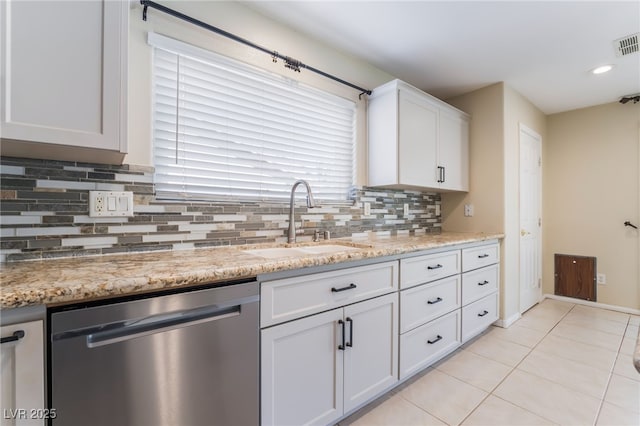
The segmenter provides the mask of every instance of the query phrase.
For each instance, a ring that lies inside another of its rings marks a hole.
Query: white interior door
[[[538,302],[541,298],[541,194],[542,189],[541,182],[541,137],[527,127],[520,125],[520,267],[520,313],[524,312]]]

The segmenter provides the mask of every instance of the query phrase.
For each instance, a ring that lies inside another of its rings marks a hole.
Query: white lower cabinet
[[[453,350],[457,348],[461,343],[460,310],[457,309],[452,312],[415,329],[401,335],[400,340],[401,349],[400,358],[400,380],[406,378],[418,372]]]
[[[462,252],[462,342],[465,342],[479,334],[498,319],[499,295],[499,284],[500,270],[499,265],[500,253],[498,243],[463,249]]]
[[[498,319],[499,261],[499,243],[492,242],[455,250],[450,250],[400,260],[400,326],[400,362],[399,379],[403,380],[422,370],[454,350],[465,342],[483,331]]]
[[[397,384],[433,364],[488,327],[498,318],[499,282],[499,246],[496,241],[404,257],[399,260],[261,282],[261,424],[282,426],[333,424]]]
[[[398,293],[386,295],[261,330],[261,341],[262,355],[261,364],[262,425],[290,425],[329,424],[397,383],[398,347]]]
[[[411,288],[400,292],[401,313],[400,322],[400,332],[404,333],[416,327],[426,323],[461,306],[461,294],[460,275],[454,275],[454,276],[423,285]]]
[[[485,330],[489,326],[498,319],[498,292],[494,293],[468,305],[462,308],[462,341],[466,341]]]
[[[0,421],[0,425],[43,425],[48,417],[55,417],[55,413],[45,409],[44,392],[44,357],[43,320],[27,322],[0,327],[2,342],[0,349],[1,366],[0,370],[1,384],[1,406],[3,411]]]

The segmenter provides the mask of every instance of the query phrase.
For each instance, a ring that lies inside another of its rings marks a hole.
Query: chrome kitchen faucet
[[[312,208],[316,207],[311,188],[306,180],[297,180],[293,185],[291,190],[290,205],[289,223],[288,234],[288,243],[296,243],[295,214],[295,202],[294,198],[296,189],[300,184],[304,184],[306,188],[307,194],[307,207]]]

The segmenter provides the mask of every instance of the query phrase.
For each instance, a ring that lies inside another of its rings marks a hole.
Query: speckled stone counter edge
[[[502,238],[503,234],[467,233],[444,233],[433,235],[408,236],[362,239],[347,239],[340,242],[350,243],[359,249],[328,254],[297,256],[267,259],[243,252],[248,249],[275,246],[240,246],[173,251],[99,256],[22,262],[3,264],[0,273],[0,308],[4,309],[35,305],[45,305],[80,302],[95,299],[128,295],[136,293],[191,286],[231,280],[255,277],[261,274],[395,255],[448,246]]]

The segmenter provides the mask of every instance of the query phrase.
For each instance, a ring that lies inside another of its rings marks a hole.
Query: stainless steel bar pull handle
[[[427,268],[428,270],[432,270],[439,269],[443,267],[443,265],[439,264],[435,265],[437,266],[428,266]]]
[[[489,254],[481,254],[483,255],[478,255],[478,258],[485,258],[489,257]]]
[[[8,343],[17,341],[21,339],[25,336],[25,332],[22,330],[17,330],[10,336],[0,338],[0,344]]]
[[[331,290],[333,292],[340,292],[348,290],[357,288],[357,285],[353,283],[349,284],[351,285],[345,287],[339,288],[332,287]]]
[[[341,344],[337,346],[339,350],[343,350],[344,351],[346,346],[345,339],[345,322],[342,320],[338,320],[338,323],[341,327]]]
[[[482,317],[488,314],[489,312],[486,310],[485,309],[482,313],[478,313],[478,316],[481,317]]]
[[[443,301],[444,300],[440,297],[435,298],[437,299],[432,300],[428,300],[427,303],[431,305],[431,304],[435,304]]]
[[[489,284],[489,281],[485,280],[482,282],[478,283],[479,286],[483,286]]]
[[[240,305],[226,307],[212,306],[167,314],[155,315],[144,319],[136,320],[124,325],[110,330],[93,332],[86,335],[86,344],[88,348],[94,348],[124,341],[153,334],[169,331],[194,325],[240,315],[241,309]]]

